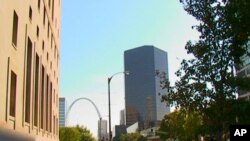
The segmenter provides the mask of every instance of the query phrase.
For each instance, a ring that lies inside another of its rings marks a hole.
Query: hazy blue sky
[[[197,32],[190,27],[195,24],[195,19],[187,14],[178,0],[62,0],[61,52],[60,96],[66,97],[69,106],[75,98],[86,97],[95,102],[101,113],[104,119],[108,120],[108,103],[107,78],[117,72],[123,71],[124,67],[123,56],[124,51],[130,49],[144,45],[153,45],[168,52],[169,74],[170,80],[173,85],[176,78],[174,74],[179,67],[180,62],[177,58],[183,59],[187,57],[186,52],[184,48],[187,41],[197,39]],[[98,117],[94,108],[91,104],[86,101],[80,101],[74,105],[69,115],[69,124],[72,125],[78,124],[86,126],[90,129],[95,136],[97,135],[97,125]],[[111,83],[112,125],[119,124],[119,111],[124,108],[124,79],[123,75],[118,75],[113,78]]]

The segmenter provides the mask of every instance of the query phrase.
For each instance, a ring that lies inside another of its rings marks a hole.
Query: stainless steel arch
[[[95,104],[91,99],[83,97],[79,98],[72,102],[72,103],[69,107],[66,113],[66,125],[68,122],[68,116],[70,111],[74,104],[80,100],[87,100],[88,101],[94,106],[100,120],[102,119],[101,115],[99,110]]]

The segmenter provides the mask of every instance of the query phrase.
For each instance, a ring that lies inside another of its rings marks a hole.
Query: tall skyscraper
[[[158,94],[167,94],[167,90],[163,90],[160,86],[160,81],[158,77],[156,77],[156,71],[165,72],[168,78],[168,57],[166,52],[155,47],[148,45],[125,51],[124,55],[125,65],[125,70],[129,71],[130,75],[125,75],[125,97],[126,119],[126,125],[129,126],[133,124],[138,121],[140,128],[145,128],[149,127],[156,126],[157,121],[161,120],[167,112],[170,112],[170,107],[167,107],[166,104],[161,102],[161,96]]]
[[[0,3],[0,82],[0,140],[17,141],[23,140],[28,141],[38,140],[41,141],[59,141],[58,122],[58,106],[59,84],[59,71],[60,49],[60,43],[59,39],[60,35],[60,22],[61,0],[27,0],[23,1],[11,0],[2,0]]]
[[[65,127],[66,121],[66,99],[64,97],[60,97],[59,100],[59,127]]]

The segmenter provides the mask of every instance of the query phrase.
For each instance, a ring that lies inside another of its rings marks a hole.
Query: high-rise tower
[[[168,78],[168,61],[167,52],[154,47],[155,46],[143,46],[137,48],[125,51],[124,55],[125,63],[125,70],[129,71],[130,75],[125,76],[125,95],[126,117],[126,125],[131,125],[138,121],[142,128],[150,123],[151,126],[155,126],[156,122],[161,120],[166,113],[170,111],[170,107],[167,107],[166,104],[161,102],[161,96],[158,94],[165,94],[168,92],[160,87],[160,81],[158,77],[156,77],[156,71],[165,72]]]

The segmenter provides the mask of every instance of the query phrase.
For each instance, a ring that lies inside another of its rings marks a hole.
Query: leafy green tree
[[[129,133],[127,134],[122,134],[120,137],[120,141],[147,141],[147,139],[141,135],[139,134],[141,133]]]
[[[61,127],[59,131],[59,137],[60,141],[96,141],[96,140],[88,129],[84,127],[77,125],[76,127]]]
[[[158,135],[160,135],[161,139],[165,140],[169,138],[171,139],[175,139],[177,138],[181,140],[193,140],[197,139],[199,134],[201,133],[200,129],[202,124],[201,117],[198,113],[192,112],[187,112],[183,110],[177,110],[164,116],[164,118],[161,123],[160,128],[158,132]]]
[[[171,138],[173,139],[177,137],[182,139],[184,135],[184,128],[183,130],[184,119],[185,115],[181,112],[177,110],[175,111],[170,113],[164,116],[163,121],[162,119],[159,131],[159,134],[161,139],[165,140],[169,138]]]
[[[79,132],[76,128],[72,127],[63,127],[59,129],[59,137],[60,141],[81,141],[81,137]]]
[[[185,140],[190,140],[188,141],[194,140],[198,140],[199,135],[202,133],[200,129],[201,129],[202,125],[202,117],[196,112],[188,111],[190,112],[185,112],[184,125],[183,123],[184,132],[184,136]]]
[[[95,141],[96,140],[88,129],[82,126],[77,125],[76,128],[80,133],[81,139],[80,141]]]
[[[221,141],[223,133],[228,132],[228,127],[230,123],[235,122],[236,113],[226,107],[233,107],[236,98],[236,94],[239,89],[244,90],[249,90],[250,86],[250,79],[246,77],[236,77],[236,70],[242,68],[242,58],[247,55],[249,55],[247,42],[249,41],[250,29],[250,0],[180,0],[186,12],[194,17],[199,21],[199,25],[193,26],[200,34],[198,42],[188,41],[185,47],[187,53],[192,55],[193,59],[182,61],[180,69],[175,73],[181,79],[176,82],[174,87],[169,87],[169,82],[166,80],[162,81],[163,88],[170,88],[170,93],[163,96],[163,100],[189,111],[196,111],[202,116],[204,125],[210,125],[204,130],[215,136],[217,141]],[[233,115],[226,121],[229,112]]]

